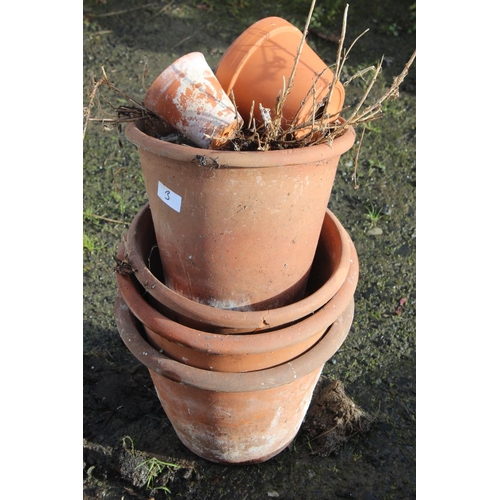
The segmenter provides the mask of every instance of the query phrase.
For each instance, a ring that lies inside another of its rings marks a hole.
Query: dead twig
[[[354,185],[354,189],[358,189],[357,180],[357,170],[359,155],[361,147],[362,142],[363,140],[366,127],[366,124],[364,124],[363,128],[359,142],[354,161],[353,177]]]
[[[89,121],[98,121],[102,123],[110,123],[118,126],[124,122],[129,122],[147,118],[153,122],[161,123],[164,127],[169,128],[169,124],[149,110],[141,103],[136,100],[114,85],[109,79],[103,66],[102,69],[103,76],[98,81],[94,82],[93,87],[89,95],[89,105],[83,109],[84,113],[84,118],[83,138],[84,140]],[[109,88],[123,97],[127,100],[132,103],[132,106],[124,106],[114,107],[112,104],[108,103],[111,108],[116,112],[116,118],[91,118],[91,111],[95,104],[99,89],[103,85]],[[147,75],[147,61],[145,62],[144,75]]]
[[[94,105],[94,101],[96,97],[99,86],[105,81],[103,76],[99,81],[95,82],[89,96],[89,103],[87,107],[84,107],[84,118],[83,139],[85,139],[85,135],[90,118],[91,110]]]
[[[349,5],[347,3],[344,12],[342,27],[337,54],[334,76],[333,80],[330,86],[330,90],[325,104],[325,109],[328,109],[329,104],[335,88],[337,82],[340,78],[340,73],[342,68],[341,64],[343,60],[342,53],[345,37],[347,26],[347,16]],[[324,115],[328,115],[325,112]]]
[[[130,223],[128,222],[117,220],[94,214],[84,213],[85,217],[93,218],[96,219],[103,220],[107,222],[119,224],[129,225]]]
[[[282,115],[283,113],[283,108],[287,97],[291,91],[299,60],[302,52],[306,37],[308,33],[308,29],[314,9],[315,5],[315,0],[312,0],[301,40],[298,48],[291,74],[288,80],[288,85],[287,83],[286,89],[280,96],[278,100],[275,112],[275,120],[279,120],[279,125],[281,126]]]
[[[120,10],[98,14],[87,13],[87,16],[88,15],[94,18],[108,17],[118,15],[125,14],[133,11],[142,9],[157,5],[156,3],[149,3],[143,5],[127,9]]]
[[[377,99],[370,105],[363,109],[361,109],[371,91],[378,76],[381,71],[383,58],[379,62],[376,68],[373,76],[362,98],[351,115],[336,131],[337,135],[349,126],[355,127],[373,120],[380,118],[382,114],[382,104],[389,99],[399,97],[399,88],[407,74],[416,56],[416,51],[414,51],[401,73],[395,77],[391,86]]]

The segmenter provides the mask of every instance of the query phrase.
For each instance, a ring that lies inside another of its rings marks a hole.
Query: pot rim
[[[345,133],[328,143],[289,149],[265,151],[228,151],[213,149],[205,149],[182,144],[177,144],[157,139],[145,133],[143,119],[127,123],[125,130],[125,135],[130,142],[140,149],[161,157],[183,162],[194,162],[202,169],[213,170],[215,165],[220,169],[237,168],[263,168],[282,167],[291,168],[295,165],[302,165],[312,163],[318,163],[334,157],[339,157],[350,149],[354,144],[356,133],[352,126],[347,127]],[[200,156],[209,158],[213,161],[203,162],[197,161]]]
[[[139,330],[141,327],[121,297],[118,293],[115,300],[115,318],[120,336],[127,347],[136,358],[150,370],[175,382],[203,390],[222,392],[247,392],[263,390],[284,385],[304,376],[318,368],[334,355],[346,338],[352,323],[354,312],[354,301],[352,297],[344,312],[329,328],[326,334],[310,349],[303,354],[291,361],[274,367],[253,372],[219,372],[200,369],[176,361],[159,352],[146,342]]]
[[[170,341],[175,342],[192,349],[205,350],[213,355],[236,354],[252,354],[272,351],[282,349],[284,345],[291,346],[308,339],[319,332],[324,330],[341,316],[355,292],[359,273],[359,264],[356,254],[351,260],[351,265],[346,279],[337,293],[325,304],[317,310],[311,310],[309,315],[290,325],[273,330],[266,330],[253,333],[237,333],[233,334],[213,333],[200,330],[181,324],[168,318],[151,306],[141,294],[130,275],[116,273],[116,277],[119,293],[136,318],[156,333]]]
[[[135,216],[129,228],[124,249],[120,247],[118,257],[122,259],[126,256],[129,262],[136,271],[137,279],[151,296],[173,311],[194,321],[206,323],[212,326],[228,329],[227,334],[247,332],[265,330],[300,319],[311,313],[314,306],[316,310],[341,289],[332,276],[336,275],[345,280],[353,258],[357,259],[356,250],[349,235],[332,211],[326,209],[325,218],[329,218],[333,223],[341,242],[341,254],[338,263],[334,264],[334,274],[317,290],[301,300],[279,308],[250,311],[223,309],[224,314],[221,318],[221,309],[189,299],[171,289],[156,277],[143,261],[135,245],[131,244],[130,238],[134,238],[138,226],[149,207],[148,201]],[[238,330],[232,333],[229,329]]]

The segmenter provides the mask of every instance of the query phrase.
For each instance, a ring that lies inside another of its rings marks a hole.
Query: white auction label
[[[160,199],[173,209],[178,212],[180,212],[181,208],[182,197],[172,191],[160,181],[158,181],[158,195]]]

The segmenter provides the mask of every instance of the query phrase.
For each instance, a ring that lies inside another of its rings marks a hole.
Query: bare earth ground
[[[402,86],[400,98],[387,104],[384,118],[374,123],[366,133],[360,155],[357,190],[352,179],[355,148],[341,158],[329,205],[352,237],[359,255],[360,277],[355,297],[356,309],[352,330],[338,353],[325,366],[323,376],[341,383],[347,395],[374,420],[368,432],[362,429],[330,453],[320,454],[322,442],[304,425],[290,447],[265,463],[248,466],[217,465],[197,457],[180,443],[161,407],[147,371],[123,345],[114,323],[113,304],[116,291],[113,257],[130,221],[147,200],[136,149],[114,129],[106,132],[101,124],[90,123],[84,142],[84,259],[84,388],[84,425],[83,490],[85,499],[138,499],[159,498],[255,500],[274,498],[309,500],[349,498],[363,500],[411,499],[416,497],[415,402],[416,227],[415,218],[416,173],[415,64]],[[310,2],[178,1],[84,0],[84,106],[88,104],[92,76],[99,78],[103,66],[111,82],[140,102],[153,79],[175,59],[191,51],[202,51],[213,69],[229,44],[250,24],[269,15],[280,15],[302,28]],[[368,27],[370,31],[357,43],[347,63],[343,79],[385,55],[384,78],[377,83],[376,95],[399,73],[415,48],[414,15],[410,2],[351,1],[349,13],[347,44]],[[338,45],[313,33],[307,40],[326,62],[333,63]],[[101,117],[109,109],[106,99],[115,105],[128,104],[126,100],[111,92],[101,92],[101,108],[92,111]],[[361,82],[345,88],[347,103],[354,104],[363,91]],[[344,5],[340,3],[335,23],[321,34],[339,34]],[[153,458],[180,466],[148,471]],[[381,214],[378,220],[368,217],[370,210]]]

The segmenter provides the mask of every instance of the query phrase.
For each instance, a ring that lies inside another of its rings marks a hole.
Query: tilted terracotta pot
[[[125,251],[117,257],[127,260],[135,271],[135,276],[141,285],[154,300],[147,300],[161,312],[179,323],[213,333],[242,333],[268,330],[288,325],[300,319],[323,306],[339,289],[346,279],[351,263],[351,239],[339,221],[330,210],[326,211],[318,245],[306,289],[306,297],[287,306],[261,311],[245,311],[220,309],[193,301],[177,293],[163,284],[163,275],[149,206],[147,202],[134,218],[127,232],[125,243]]]
[[[262,123],[263,119],[259,110],[259,102],[263,107],[273,110],[278,96],[291,76],[294,63],[302,37],[302,32],[286,20],[278,17],[268,17],[257,22],[244,31],[229,47],[220,60],[216,70],[216,76],[227,94],[233,92],[239,113],[247,124],[251,114],[252,104],[254,108],[253,114],[258,124]],[[334,74],[308,44],[304,43],[301,55],[293,82],[292,90],[286,99],[283,111],[283,127],[290,123],[298,112],[297,123],[301,124],[311,119],[313,111],[321,101],[327,97],[334,79]],[[345,92],[342,83],[337,80],[327,111],[332,118],[337,118],[344,102]],[[315,93],[311,91],[315,84]]]
[[[297,357],[316,343],[330,326],[341,316],[353,298],[359,276],[359,265],[353,245],[351,251],[351,266],[344,282],[337,293],[322,307],[317,310],[310,310],[311,314],[291,325],[270,331],[232,335],[212,333],[187,327],[169,319],[149,304],[144,297],[144,291],[130,274],[116,274],[119,292],[132,313],[144,325],[147,338],[153,346],[161,350],[171,358],[189,365],[207,370],[226,372],[240,372],[260,370],[281,364]]]
[[[224,91],[205,59],[204,55],[199,52],[192,52],[176,60],[163,71],[152,84],[147,91],[144,102],[145,106],[173,126],[200,147],[216,149],[223,146],[228,140],[232,138],[242,122],[230,98]]]
[[[339,159],[354,143],[355,133],[352,128],[330,144],[276,151],[237,152],[202,149],[162,141],[146,134],[141,123],[129,123],[126,128],[126,137],[137,146],[163,269],[169,287],[181,295],[204,304],[230,309],[241,308],[257,310],[276,308],[296,302],[303,297],[319,238]]]
[[[296,435],[305,416],[316,384],[326,361],[331,358],[344,341],[352,323],[354,308],[353,301],[317,345],[296,359],[277,367],[250,373],[225,373],[201,370],[175,361],[160,353],[145,341],[141,334],[141,327],[118,294],[115,306],[115,315],[119,333],[126,346],[138,360],[148,368],[160,402],[176,433],[185,446],[200,457],[214,462],[237,464],[262,462],[274,456],[287,447]]]

